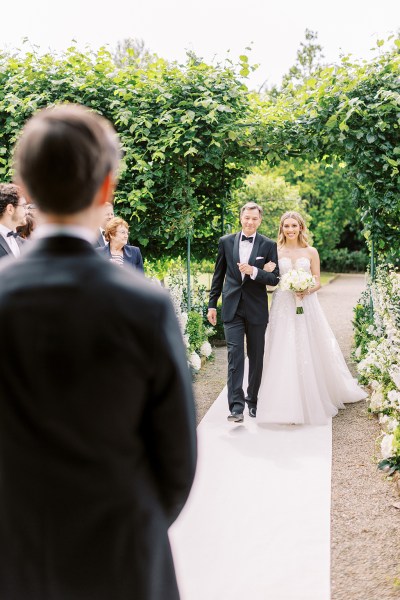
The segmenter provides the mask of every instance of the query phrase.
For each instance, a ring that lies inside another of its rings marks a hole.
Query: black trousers
[[[244,303],[241,299],[233,321],[224,322],[224,328],[228,354],[228,378],[227,382],[229,411],[236,410],[243,412],[246,401],[250,409],[257,406],[258,393],[261,381],[263,365],[265,334],[267,324],[254,324],[247,321]],[[246,398],[243,389],[244,365],[245,358],[244,345],[245,337],[247,344],[247,354],[249,362],[249,374]]]

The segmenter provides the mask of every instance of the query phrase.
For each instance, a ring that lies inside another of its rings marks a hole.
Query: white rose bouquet
[[[310,288],[315,286],[315,277],[308,272],[302,269],[293,269],[282,275],[280,279],[280,288],[284,291],[291,291],[295,293],[296,307],[296,314],[303,314],[304,312],[301,299],[297,297],[296,293],[305,291]]]

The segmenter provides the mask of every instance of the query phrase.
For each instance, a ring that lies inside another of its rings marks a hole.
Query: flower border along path
[[[377,469],[379,446],[376,442],[380,432],[377,419],[369,414],[365,401],[348,406],[333,419],[332,506],[331,518],[332,526],[331,540],[332,554],[331,576],[332,584],[332,600],[400,600],[400,588],[396,586],[396,579],[400,574],[400,511],[393,506],[397,501],[394,488]],[[356,375],[356,370],[350,359],[353,339],[353,309],[366,283],[363,275],[342,275],[319,292],[320,301],[352,372]]]
[[[331,566],[332,600],[400,600],[400,588],[396,586],[396,578],[400,578],[400,511],[393,507],[398,501],[394,488],[377,469],[375,457],[379,460],[379,448],[375,442],[381,432],[377,420],[369,414],[364,401],[346,407],[333,421],[332,508],[332,561]],[[353,335],[352,327],[353,309],[364,286],[364,277],[360,275],[341,275],[318,293],[322,305],[347,361],[349,362]],[[226,373],[226,348],[215,348],[215,358],[196,375],[194,386],[199,422],[225,385]]]

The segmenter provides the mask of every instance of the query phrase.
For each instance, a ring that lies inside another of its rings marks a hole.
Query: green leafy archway
[[[167,253],[172,256],[185,253],[187,236],[192,236],[192,249],[197,259],[213,255],[216,240],[229,223],[236,226],[237,216],[225,212],[230,194],[259,160],[266,160],[273,165],[295,156],[329,162],[340,162],[352,185],[354,201],[361,211],[362,226],[366,236],[382,256],[398,258],[400,247],[398,228],[400,220],[399,184],[400,145],[399,139],[400,89],[399,78],[400,40],[395,40],[394,47],[368,62],[354,63],[345,57],[340,65],[321,69],[301,87],[288,86],[279,94],[265,97],[249,93],[237,71],[249,68],[247,58],[243,56],[239,65],[209,65],[191,56],[185,65],[170,64],[158,58],[143,64],[128,63],[122,67],[115,64],[107,50],[80,52],[73,47],[64,55],[0,54],[0,174],[4,180],[9,179],[12,147],[24,122],[38,108],[62,101],[83,103],[104,115],[114,123],[120,135],[126,153],[116,200],[120,213],[132,222],[132,240],[143,246],[148,257]]]
[[[400,179],[399,175],[400,155],[400,138],[399,134],[400,116],[400,40],[395,40],[393,48],[384,52],[371,62],[354,63],[345,57],[340,65],[323,69],[318,72],[318,78],[310,78],[301,89],[294,90],[290,88],[278,96],[276,102],[266,102],[260,109],[263,121],[262,142],[268,145],[267,157],[272,164],[291,156],[316,157],[325,162],[339,160],[346,170],[353,187],[353,199],[361,211],[362,227],[367,238],[382,256],[399,260],[400,254],[399,226],[400,222]]]

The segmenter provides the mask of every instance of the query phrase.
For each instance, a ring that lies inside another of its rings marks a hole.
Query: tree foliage
[[[221,233],[221,221],[225,203],[232,187],[253,161],[254,137],[248,123],[252,116],[247,90],[237,72],[244,74],[249,70],[247,56],[241,56],[239,65],[232,64],[211,66],[191,55],[185,65],[170,64],[161,59],[144,63],[127,61],[117,68],[113,58],[107,50],[81,52],[73,46],[63,55],[49,53],[41,57],[32,51],[24,55],[3,53],[0,57],[0,173],[4,179],[10,177],[10,157],[12,147],[24,122],[39,108],[61,102],[77,102],[93,108],[113,122],[120,136],[124,152],[124,161],[116,198],[118,212],[132,223],[132,240],[144,247],[146,256],[157,257],[165,251],[174,256],[184,251],[187,235],[193,236],[193,250],[199,258],[208,254],[210,241],[214,242]]]
[[[113,60],[117,67],[122,67],[128,64],[135,66],[143,66],[151,64],[153,62],[157,61],[158,57],[147,48],[143,39],[139,38],[126,38],[118,43],[112,54]]]
[[[247,202],[255,202],[262,206],[263,210],[263,219],[260,227],[258,231],[276,241],[277,237],[281,215],[288,210],[296,210],[304,214],[307,220],[307,215],[304,203],[299,194],[299,189],[284,179],[267,171],[262,166],[254,168],[252,173],[245,178],[243,186],[235,191],[231,205],[231,213],[235,218],[231,225],[236,228],[238,224],[240,207]]]
[[[241,56],[239,64],[209,65],[191,54],[184,65],[170,64],[161,59],[140,60],[140,48],[131,43],[119,50],[132,58],[117,64],[108,50],[80,52],[73,46],[65,54],[0,53],[0,175],[5,181],[11,177],[11,151],[23,124],[37,109],[60,102],[78,102],[92,108],[111,120],[119,133],[124,151],[124,160],[116,199],[118,212],[131,222],[132,241],[140,244],[148,258],[165,254],[176,256],[184,252],[188,234],[192,239],[192,249],[196,258],[209,257],[211,248],[227,225],[234,225],[237,217],[228,211],[237,209],[232,194],[255,164],[262,159],[271,166],[287,162],[275,172],[298,186],[307,201],[317,244],[336,244],[340,229],[355,219],[354,208],[348,200],[348,185],[352,187],[351,195],[360,212],[364,233],[383,255],[399,254],[398,225],[400,221],[399,182],[400,147],[399,140],[400,88],[399,80],[400,40],[394,40],[394,47],[387,50],[378,42],[380,54],[369,62],[353,62],[345,56],[339,65],[320,68],[318,56],[321,50],[312,31],[299,52],[296,72],[292,72],[287,83],[277,96],[250,94],[242,81],[251,68],[246,56]],[[260,194],[263,185],[272,186],[272,180],[263,181],[261,172],[254,172],[253,177],[259,176]],[[312,72],[302,86],[298,79]]]
[[[317,161],[308,161],[301,158],[297,158],[280,163],[277,167],[270,169],[271,174],[278,174],[297,188],[309,215],[309,222],[313,235],[313,243],[319,252],[322,263],[328,260],[333,250],[340,246],[345,232],[346,232],[346,247],[350,250],[360,250],[366,245],[361,233],[359,212],[352,199],[352,187],[346,175],[345,165],[329,164]]]
[[[399,144],[400,72],[400,40],[396,39],[394,48],[383,51],[383,41],[377,41],[382,53],[370,62],[355,63],[345,56],[340,65],[322,69],[317,77],[312,77],[295,93],[282,93],[274,104],[270,99],[264,99],[263,114],[263,139],[269,146],[267,157],[272,163],[293,157],[312,158],[318,157],[328,163],[332,161],[342,162],[353,188],[352,196],[361,213],[361,219],[366,237],[374,242],[377,249],[383,254],[399,254],[400,244],[398,229],[400,218],[399,183],[400,148]]]
[[[282,88],[286,88],[290,85],[294,87],[301,86],[304,82],[312,76],[315,76],[322,67],[322,63],[324,56],[322,52],[323,48],[318,42],[318,33],[311,30],[307,29],[305,31],[305,41],[300,43],[300,47],[297,53],[295,63],[284,76],[282,80]]]

